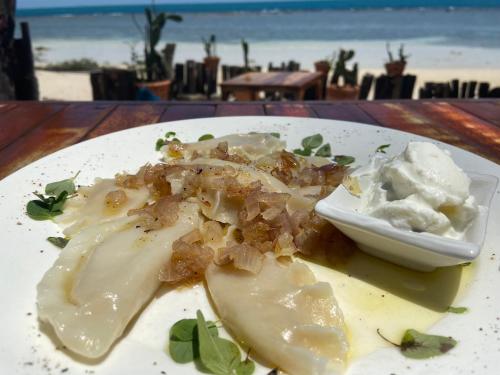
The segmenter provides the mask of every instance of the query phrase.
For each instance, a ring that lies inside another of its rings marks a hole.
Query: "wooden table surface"
[[[230,92],[241,92],[247,91],[250,93],[252,100],[256,100],[258,91],[278,91],[290,93],[296,95],[296,99],[303,99],[304,94],[307,89],[314,86],[318,88],[318,94],[321,93],[323,85],[323,73],[319,72],[252,72],[246,73],[225,81],[220,84],[223,98],[225,100]]]
[[[0,102],[0,180],[20,168],[50,153],[82,141],[120,130],[159,122],[218,116],[295,116],[342,120],[366,123],[409,132],[442,141],[462,148],[500,164],[500,100],[450,100],[420,101],[407,101],[302,102],[257,102],[239,103],[217,102],[155,102],[87,102],[83,103],[59,102]]]

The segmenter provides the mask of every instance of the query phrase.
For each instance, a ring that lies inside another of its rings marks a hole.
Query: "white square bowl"
[[[346,235],[356,242],[359,248],[367,253],[397,264],[420,271],[431,271],[438,267],[452,266],[473,260],[479,255],[486,233],[489,207],[499,179],[494,176],[466,172],[471,179],[470,192],[476,199],[479,209],[478,214],[465,233],[463,240],[452,239],[429,233],[419,233],[394,227],[386,221],[359,212],[361,204],[361,198],[352,195],[342,184],[330,195],[317,203],[315,210],[319,215],[328,220]]]

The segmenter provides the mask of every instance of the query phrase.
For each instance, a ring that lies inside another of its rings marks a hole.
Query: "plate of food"
[[[456,147],[407,133],[353,122],[279,117],[227,117],[163,123],[126,130],[74,145],[37,161],[0,181],[0,201],[2,234],[1,293],[3,302],[0,365],[1,373],[34,374],[197,374],[423,374],[497,374],[496,361],[500,351],[500,300],[496,290],[500,280],[498,257],[500,212],[500,192],[490,186],[494,198],[473,200],[475,192],[465,171],[491,176],[490,182],[500,175],[499,165]],[[358,249],[355,242],[314,211],[317,203],[342,186],[356,196],[362,194],[353,173],[382,155],[390,167],[377,189],[391,192],[370,213],[415,236],[460,236],[480,218],[486,234],[479,254],[473,261],[422,272],[388,262]],[[420,175],[415,191],[394,198],[395,180]],[[421,180],[422,171],[434,170],[433,156],[453,170],[439,180]],[[394,206],[397,200],[405,200],[404,210]]]

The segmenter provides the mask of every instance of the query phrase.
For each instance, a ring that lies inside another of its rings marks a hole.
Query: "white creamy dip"
[[[375,159],[368,177],[368,186],[362,193],[362,212],[387,221],[395,227],[420,232],[427,232],[447,237],[460,239],[478,212],[477,205],[473,196],[469,192],[470,180],[463,170],[456,165],[447,151],[442,150],[432,143],[422,142],[410,142],[402,154],[390,159]]]

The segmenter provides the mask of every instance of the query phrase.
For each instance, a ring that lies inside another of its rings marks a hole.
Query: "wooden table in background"
[[[259,92],[265,91],[270,92],[279,92],[283,94],[292,94],[295,100],[303,100],[307,89],[314,87],[317,98],[321,98],[323,87],[323,74],[319,72],[249,72],[241,75],[221,83],[222,99],[226,101],[230,94],[234,94],[237,98],[247,100],[257,100]]]
[[[451,144],[500,164],[500,100],[431,100],[425,101],[378,101],[328,102],[295,102],[291,103],[271,102],[228,103],[224,102],[183,103],[167,102],[95,102],[79,103],[57,102],[0,102],[0,180],[20,168],[44,156],[60,149],[91,138],[129,128],[159,122],[218,116],[293,116],[332,119],[361,122],[404,131],[428,137]]]

